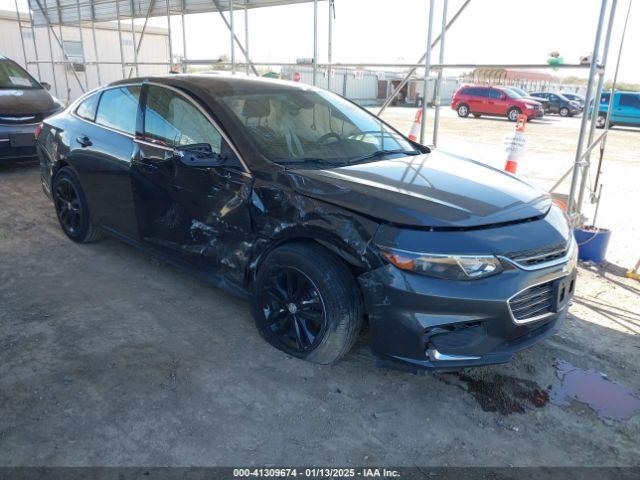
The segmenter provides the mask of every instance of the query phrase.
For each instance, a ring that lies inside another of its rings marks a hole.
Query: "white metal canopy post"
[[[151,0],[146,14],[145,21],[142,28],[141,34],[136,47],[136,56],[138,55],[140,50],[141,46],[146,30],[150,14],[155,4],[155,0]],[[134,68],[130,68],[129,73],[127,78],[130,78]]]
[[[171,19],[170,4],[169,0],[166,0],[166,13],[168,28],[168,34],[169,56],[169,62],[170,72],[173,71],[173,49],[172,45],[171,26]]]
[[[229,2],[229,6],[230,40],[232,73],[235,74],[235,44],[234,39],[235,35],[234,30],[234,8],[233,1],[231,0]]]
[[[380,116],[384,110],[389,106],[395,97],[399,94],[403,87],[407,84],[411,77],[421,65],[411,66],[410,70],[406,75],[404,79],[400,82],[385,101],[378,112]],[[465,0],[456,13],[447,24],[445,31],[449,29],[467,7],[471,0]],[[441,34],[430,44],[430,49],[433,49],[440,41],[442,34]],[[426,52],[418,59],[418,65],[425,60]]]
[[[119,1],[116,0],[115,5],[116,5],[117,25],[117,29],[119,45],[120,58],[121,62],[122,77],[125,78],[125,64],[122,40],[121,20],[120,17]]]
[[[240,41],[231,28],[229,22],[226,18],[223,13],[223,9],[222,9],[218,0],[211,0],[216,7],[219,14],[229,30],[231,30],[233,38],[235,42],[239,47],[247,62],[253,71],[256,76],[260,76],[254,64],[250,59],[247,52]],[[211,61],[206,63],[212,63]],[[188,63],[194,63],[193,61]]]
[[[587,151],[583,154],[584,158],[581,170],[581,182],[579,188],[576,213],[581,213],[587,181],[587,177],[590,165],[590,152],[594,146],[593,141],[599,108],[595,106],[599,104],[604,82],[604,74],[608,59],[609,46],[616,12],[617,0],[612,0],[609,16],[609,20],[602,53],[602,59],[600,63],[600,69],[598,72],[598,82],[594,98],[594,107],[592,112],[588,138],[587,143]],[[602,135],[606,135],[605,131]]]
[[[15,0],[16,16],[17,16],[19,31],[24,62],[25,69],[29,70],[28,69],[28,67],[27,60],[28,62],[24,39],[22,23],[21,17],[18,5],[17,0]]]
[[[335,7],[334,0],[329,0],[328,7],[328,41],[327,46],[328,62],[329,66],[327,69],[327,89],[331,91],[331,79],[332,71],[331,67],[332,59],[332,47],[333,25],[333,21],[335,14]]]
[[[611,116],[611,112],[614,100],[620,64],[627,28],[633,2],[634,1],[630,0],[629,3],[621,37],[613,80],[612,79],[611,93],[608,104],[603,137],[600,143],[598,165],[592,191],[596,191],[600,179],[603,157],[607,139],[607,134],[610,127],[610,123],[608,120]],[[595,224],[595,218],[593,223]]]
[[[442,69],[438,69],[436,85],[436,93],[435,104],[434,121],[432,141],[434,148],[437,146],[437,140],[439,124],[442,82],[443,71]],[[439,56],[439,63],[444,64],[445,41],[446,31],[446,22],[448,6],[448,0],[443,0],[443,7],[440,39]]]
[[[428,24],[427,39],[427,45],[425,59],[423,91],[422,113],[420,133],[420,143],[424,144],[427,110],[427,99],[429,80],[429,76],[431,65],[431,49],[433,28],[434,6],[434,0],[429,0]]]
[[[35,30],[33,24],[33,19],[31,9],[28,9],[29,16],[30,28],[31,32],[35,58],[37,63],[38,79],[42,80],[40,65],[39,54],[38,49],[36,43],[36,39]],[[17,9],[17,2],[16,7]]]
[[[318,53],[318,43],[317,39],[318,27],[318,19],[317,0],[314,0],[313,5],[313,85],[315,86],[317,85]]]
[[[80,6],[79,0],[76,0],[76,7],[78,18],[78,31],[81,48],[83,65],[85,66],[85,76],[84,74],[85,82],[85,86],[87,90],[89,89],[88,76],[86,73],[86,57],[84,45],[84,38],[83,34],[81,17]]]
[[[582,159],[585,133],[587,127],[588,115],[583,114],[581,121],[580,129],[573,170],[568,202],[568,212],[571,217],[575,212],[575,192]],[[589,71],[589,78],[587,86],[587,90],[585,96],[585,106],[588,110],[591,101],[591,97],[596,70],[597,56],[599,50],[604,20],[608,0],[601,0],[600,15],[594,42],[593,53]],[[594,102],[594,108],[598,108],[596,102]]]
[[[244,15],[245,37],[245,72],[248,76],[249,72],[249,56],[248,58],[249,52],[249,22],[248,18],[249,13],[248,6],[248,0],[245,0]]]

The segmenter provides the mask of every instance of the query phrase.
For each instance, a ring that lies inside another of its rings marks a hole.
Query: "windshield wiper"
[[[283,165],[298,165],[329,166],[334,167],[337,165],[342,165],[347,163],[343,160],[337,159],[334,160],[324,159],[313,157],[305,157],[301,158],[279,158],[273,159],[274,162]]]
[[[415,150],[394,149],[396,150],[382,149],[371,153],[358,157],[353,158],[348,161],[349,164],[357,163],[368,160],[380,157],[391,154],[419,155],[421,153]]]

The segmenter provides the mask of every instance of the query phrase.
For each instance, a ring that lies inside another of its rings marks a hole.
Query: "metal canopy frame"
[[[585,103],[586,107],[581,122],[573,165],[550,190],[554,191],[571,173],[568,212],[575,224],[583,222],[582,209],[590,164],[590,156],[595,147],[600,146],[600,158],[597,177],[592,191],[597,189],[608,129],[594,139],[599,100],[601,95],[618,0],[601,0],[591,61],[587,64],[448,64],[444,62],[446,34],[472,1],[465,0],[454,14],[448,19],[448,0],[442,0],[442,16],[439,34],[434,38],[435,0],[428,0],[427,35],[427,49],[416,63],[336,63],[332,61],[333,38],[332,31],[335,14],[335,0],[167,0],[160,2],[153,0],[52,0],[28,0],[30,7],[29,18],[31,31],[36,26],[47,27],[51,62],[39,61],[34,34],[35,61],[28,60],[22,31],[23,27],[16,2],[22,45],[26,65],[35,64],[39,70],[41,63],[50,63],[54,72],[54,86],[58,89],[54,64],[68,64],[82,92],[89,88],[88,83],[83,85],[63,47],[62,25],[80,27],[80,39],[84,53],[82,26],[91,25],[96,60],[84,64],[95,65],[100,84],[100,64],[121,64],[123,78],[127,78],[142,65],[167,65],[170,71],[175,70],[172,36],[171,17],[179,14],[181,18],[183,44],[182,71],[190,65],[215,65],[229,68],[234,75],[239,68],[259,76],[258,66],[299,66],[299,63],[273,62],[253,62],[249,55],[249,10],[256,8],[306,3],[313,3],[313,85],[318,85],[318,71],[323,68],[327,73],[327,88],[330,88],[332,69],[401,68],[408,71],[381,106],[378,116],[385,110],[419,70],[423,72],[423,98],[420,142],[425,144],[427,107],[426,99],[431,71],[436,72],[435,85],[434,118],[431,145],[436,146],[438,141],[443,69],[555,69],[587,69],[589,73]],[[221,62],[217,59],[189,60],[187,53],[185,15],[205,12],[218,12],[230,34],[230,62]],[[169,62],[139,62],[138,57],[149,17],[166,16],[168,27],[167,35],[169,50]],[[99,61],[94,23],[115,20],[120,40],[120,62]],[[318,57],[318,1],[328,1],[328,20],[327,63],[320,63]],[[122,34],[121,21],[130,18],[133,38],[133,62],[125,62],[121,38]],[[244,10],[244,45],[235,33],[234,10]],[[64,55],[64,62],[53,61],[52,35]],[[619,65],[632,0],[630,1],[617,60]],[[135,18],[145,18],[144,24],[137,40],[134,25]],[[431,62],[431,51],[440,44],[438,63]],[[236,62],[236,45],[244,58],[243,62]],[[598,100],[589,115],[589,106],[592,99]],[[611,91],[615,92],[618,66]],[[65,84],[69,92],[67,75],[65,70]],[[609,114],[614,96],[610,95]],[[59,36],[53,28],[59,26]],[[125,74],[126,65],[131,68]]]

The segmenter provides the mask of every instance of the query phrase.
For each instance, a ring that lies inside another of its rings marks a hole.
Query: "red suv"
[[[516,121],[517,114],[525,114],[529,118],[543,117],[544,111],[541,103],[533,100],[519,98],[512,92],[505,88],[469,85],[459,88],[454,94],[451,105],[452,109],[456,110],[460,117],[466,117],[471,113],[477,118],[482,115],[501,116],[505,116],[512,121]]]

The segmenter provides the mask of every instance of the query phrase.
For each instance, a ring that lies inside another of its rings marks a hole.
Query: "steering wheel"
[[[325,143],[328,139],[333,138],[334,138],[338,141],[342,141],[342,137],[336,133],[332,132],[330,132],[325,134],[318,138],[317,142],[320,143]]]

